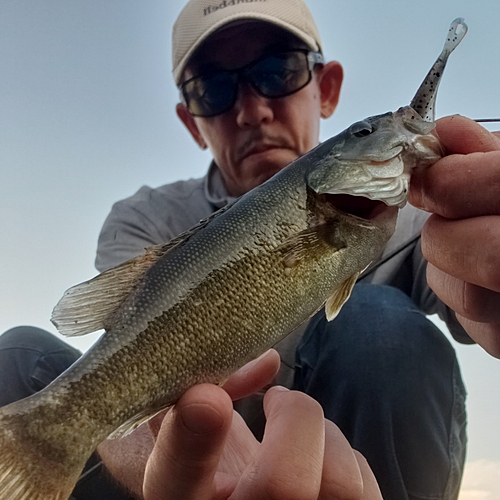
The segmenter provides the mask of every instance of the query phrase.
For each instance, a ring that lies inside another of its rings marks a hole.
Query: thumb
[[[193,387],[183,395],[172,411],[167,414],[160,429],[155,446],[147,463],[143,488],[145,500],[170,499],[202,500],[211,499],[213,492],[213,480],[231,423],[232,415],[232,401],[225,391],[214,385],[204,384]]]

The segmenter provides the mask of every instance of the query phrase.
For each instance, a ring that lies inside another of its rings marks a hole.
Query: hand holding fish
[[[168,414],[159,430],[155,447],[147,465],[144,486],[144,499],[183,499],[268,498],[299,499],[310,498],[367,499],[374,500],[382,498],[375,479],[365,459],[357,452],[352,450],[345,437],[333,423],[325,419],[320,405],[310,397],[300,392],[275,387],[268,391],[264,399],[264,407],[267,418],[266,432],[262,444],[256,440],[239,414],[232,410],[231,399],[225,391],[213,385],[203,384],[190,389],[180,400],[173,411]]]
[[[437,132],[443,145],[450,154],[430,167],[413,175],[410,193],[410,202],[420,208],[433,213],[425,226],[422,236],[422,250],[429,263],[427,273],[428,282],[437,295],[457,313],[457,318],[472,338],[493,356],[500,357],[500,156],[500,134],[489,132],[471,120],[458,116],[443,118],[437,122]]]

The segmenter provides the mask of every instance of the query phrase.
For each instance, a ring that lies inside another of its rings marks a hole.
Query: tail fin
[[[64,459],[64,453],[58,456],[53,447],[41,439],[34,439],[26,433],[26,413],[17,413],[18,402],[0,409],[0,500],[67,500],[71,493],[84,465],[85,459],[82,464],[74,460],[68,461]]]

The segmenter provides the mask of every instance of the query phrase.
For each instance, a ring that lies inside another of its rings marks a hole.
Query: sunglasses
[[[285,52],[264,56],[251,63],[236,70],[226,71],[218,71],[196,76],[184,82],[180,87],[181,99],[191,115],[199,117],[212,117],[223,113],[233,107],[237,98],[239,84],[243,82],[247,83],[260,95],[266,98],[278,98],[290,95],[300,90],[310,82],[312,77],[312,71],[316,64],[323,64],[324,60],[321,53],[304,50],[294,50]]]

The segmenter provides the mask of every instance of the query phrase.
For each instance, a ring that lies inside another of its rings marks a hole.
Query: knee
[[[418,374],[430,366],[448,365],[452,366],[456,359],[453,348],[441,331],[424,315],[407,295],[393,287],[361,284],[355,286],[351,297],[334,321],[328,323],[322,311],[313,319],[300,344],[297,353],[300,365],[307,364],[309,369],[320,370],[328,376],[341,377],[352,375],[353,379],[365,383],[367,379],[378,378],[393,383],[395,378],[400,377],[418,380]]]
[[[366,285],[362,284],[355,287],[351,298],[347,303],[335,321],[325,323],[322,335],[326,347],[331,343],[344,345],[357,352],[357,356],[370,358],[375,355],[380,355],[385,358],[401,356],[410,356],[414,358],[427,357],[429,350],[453,352],[450,344],[434,323],[429,320],[426,316],[408,296],[399,289],[383,285]]]
[[[60,348],[64,343],[54,335],[40,328],[29,326],[18,326],[8,330],[0,336],[0,350],[5,349],[32,349],[36,351],[51,351]]]
[[[53,335],[46,331],[35,327],[21,326],[9,330],[0,336],[0,380],[5,381],[0,390],[0,407],[17,400],[28,396],[40,390],[47,385],[74,362],[80,355],[79,351],[68,345]]]

